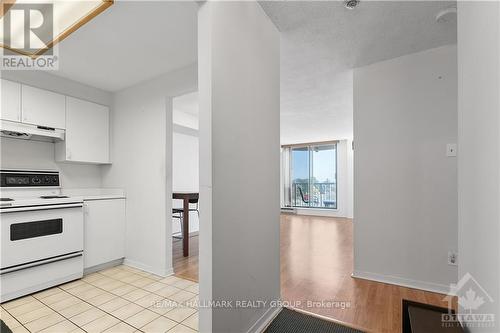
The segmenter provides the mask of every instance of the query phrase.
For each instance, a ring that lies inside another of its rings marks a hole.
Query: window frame
[[[283,152],[287,148],[288,160],[288,169],[286,173],[285,166],[282,167],[283,177],[283,181],[282,188],[284,201],[282,206],[287,207],[301,209],[309,209],[337,211],[339,206],[338,199],[338,156],[339,140],[334,140],[332,141],[326,141],[305,143],[285,145],[281,146]],[[308,170],[309,168],[308,177],[308,191],[309,197],[311,192],[311,181],[314,176],[313,173],[313,148],[320,146],[328,146],[333,144],[335,147],[335,170],[335,205],[331,207],[327,207],[323,206],[319,207],[315,206],[311,206],[311,202],[306,206],[299,206],[293,203],[294,194],[293,191],[293,148],[307,148],[308,154]],[[288,194],[289,202],[286,202],[286,191],[288,190]],[[288,180],[284,179],[288,174]],[[287,190],[286,185],[287,184],[289,185]]]

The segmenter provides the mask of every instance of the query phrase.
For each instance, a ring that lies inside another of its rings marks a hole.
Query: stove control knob
[[[41,179],[37,177],[33,177],[32,179],[32,183],[35,184],[39,184],[41,183]]]

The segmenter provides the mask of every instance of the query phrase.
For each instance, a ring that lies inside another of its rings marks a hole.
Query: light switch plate
[[[457,144],[447,144],[446,147],[446,156],[449,157],[456,157],[457,155]]]

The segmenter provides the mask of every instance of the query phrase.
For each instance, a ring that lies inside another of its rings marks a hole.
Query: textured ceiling
[[[173,70],[187,66],[197,61],[197,14],[198,6],[195,2],[151,1],[116,1],[112,6],[79,29],[59,44],[59,70],[54,74],[109,91],[116,91]]]
[[[287,143],[345,138],[352,138],[352,68],[456,42],[456,22],[438,23],[434,19],[441,9],[454,5],[454,2],[425,1],[421,2],[407,1],[362,1],[356,10],[346,10],[340,1],[289,1],[278,1],[260,2],[262,7],[281,32],[281,135],[283,143]]]
[[[281,137],[283,143],[327,140],[352,137],[352,68],[395,57],[447,44],[456,43],[456,24],[451,23],[441,24],[435,22],[435,15],[442,9],[454,4],[453,2],[371,1],[362,1],[358,8],[352,11],[345,9],[340,1],[321,2],[273,1],[261,3],[262,7],[281,32]],[[146,1],[140,2],[116,1],[114,5],[60,43],[60,70],[55,74],[109,91],[116,91],[167,72],[192,64],[197,60],[197,6],[196,2]]]

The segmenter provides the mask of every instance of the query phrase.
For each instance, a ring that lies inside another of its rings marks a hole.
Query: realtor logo
[[[49,44],[53,38],[53,5],[48,3],[15,4],[13,7],[7,8],[8,5],[4,3],[2,9],[5,13],[3,19],[3,40],[6,50],[10,50],[24,54],[31,54],[35,53],[41,49],[49,49],[43,53],[51,56],[52,51]]]
[[[54,54],[52,46],[54,31],[53,4],[40,2],[34,3],[14,3],[2,1],[2,13],[4,14],[1,18],[1,44],[3,51],[0,69],[5,70],[24,70],[43,69],[56,70],[57,58]]]
[[[483,313],[485,312],[480,310],[487,304],[495,303],[493,299],[488,293],[470,273],[466,273],[456,285],[450,285],[450,291],[445,298],[448,302],[449,313],[442,316],[443,325],[447,324],[460,322],[464,327],[488,327],[490,328],[495,326],[495,315],[491,313]],[[451,309],[453,308],[452,303],[455,295],[458,299],[458,304],[459,308],[456,314],[452,313]]]

